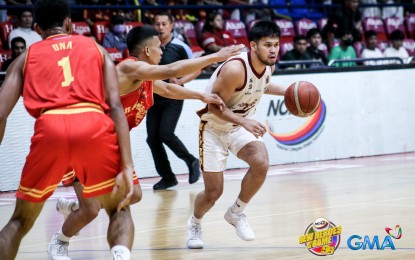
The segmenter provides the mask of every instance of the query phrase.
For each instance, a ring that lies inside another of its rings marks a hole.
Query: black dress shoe
[[[195,183],[199,180],[200,176],[200,165],[199,160],[195,158],[195,160],[190,164],[189,169],[189,183],[191,184]]]
[[[178,183],[177,179],[168,179],[162,178],[159,182],[154,185],[153,188],[155,190],[164,190],[177,185]]]

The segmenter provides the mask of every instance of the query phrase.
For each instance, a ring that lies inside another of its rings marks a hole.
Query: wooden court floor
[[[135,226],[135,239],[132,252],[132,259],[313,259],[319,258],[308,251],[304,244],[299,244],[299,237],[303,235],[307,227],[319,217],[323,217],[342,228],[339,247],[332,256],[327,256],[322,259],[415,259],[415,153],[310,163],[283,165],[271,167],[265,184],[246,209],[248,219],[256,234],[256,240],[249,242],[243,241],[236,236],[234,228],[222,218],[228,206],[236,199],[245,169],[228,171],[225,175],[225,193],[202,221],[205,248],[200,250],[188,250],[185,244],[186,222],[192,211],[195,195],[204,188],[202,181],[192,185],[187,184],[187,175],[179,175],[180,184],[171,190],[154,192],[151,188],[158,178],[140,180],[143,187],[143,200],[138,204],[131,207]],[[22,242],[17,259],[48,259],[46,249],[52,234],[60,228],[63,219],[55,210],[56,199],[61,196],[75,197],[71,188],[59,188],[47,202],[42,213],[32,229]],[[72,259],[110,259],[108,246],[106,242],[106,232],[108,221],[105,214],[102,210],[100,215],[76,237],[72,238],[69,249]],[[402,238],[392,239],[395,250],[388,248],[381,250],[376,249],[356,250],[349,249],[347,241],[351,235],[367,236],[371,239],[378,235],[380,247],[387,234],[385,228],[390,227],[394,233],[396,224],[402,228]],[[0,193],[0,227],[4,226],[10,217],[14,208],[14,193]]]

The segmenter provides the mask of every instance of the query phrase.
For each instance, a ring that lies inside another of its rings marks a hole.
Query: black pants
[[[167,145],[179,158],[185,161],[188,167],[195,158],[187,149],[178,137],[174,134],[183,106],[183,100],[159,99],[155,99],[155,104],[148,110],[146,123],[147,129],[147,142],[151,150],[156,169],[159,175],[164,178],[174,179],[175,177],[170,165],[165,148],[164,148],[163,143]]]

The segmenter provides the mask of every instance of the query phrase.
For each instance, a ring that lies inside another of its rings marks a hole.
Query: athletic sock
[[[194,215],[193,213],[190,219],[190,222],[196,224],[200,224],[202,219],[199,219],[194,216]]]
[[[68,243],[71,237],[68,237],[63,234],[62,229],[58,232],[58,239],[63,242],[67,242]]]
[[[234,213],[242,213],[244,210],[247,204],[247,203],[242,202],[239,198],[239,196],[233,205],[232,204],[231,211]]]
[[[122,256],[122,260],[130,260],[131,253],[129,249],[125,246],[121,245],[117,245],[111,248],[111,254],[114,260],[115,259],[120,259],[116,257],[118,256]]]

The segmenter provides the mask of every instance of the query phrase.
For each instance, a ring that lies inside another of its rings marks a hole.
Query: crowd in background
[[[226,46],[241,43],[249,45],[247,38],[248,30],[257,20],[288,21],[294,26],[294,34],[287,38],[282,34],[279,61],[319,61],[319,63],[301,63],[286,65],[282,62],[280,68],[304,68],[328,65],[331,61],[361,58],[370,59],[379,59],[387,57],[397,57],[407,62],[409,57],[415,55],[415,45],[413,32],[409,32],[407,23],[413,21],[415,28],[415,11],[411,5],[415,0],[400,1],[386,0],[382,1],[372,0],[334,0],[330,1],[298,0],[229,0],[225,1],[213,0],[202,1],[197,0],[67,0],[71,6],[85,6],[85,9],[75,7],[72,12],[72,22],[84,22],[90,27],[88,36],[94,37],[94,26],[98,23],[105,25],[105,33],[97,41],[105,47],[120,53],[117,57],[127,57],[125,38],[128,32],[127,23],[144,24],[154,24],[154,16],[164,10],[157,9],[156,6],[199,5],[198,9],[174,9],[168,10],[178,22],[174,28],[173,35],[189,45],[196,56],[215,52]],[[3,43],[1,48],[6,51],[1,54],[0,62],[8,61],[6,65],[2,65],[2,71],[6,70],[10,61],[16,58],[20,52],[42,38],[33,29],[33,17],[30,9],[25,7],[34,4],[36,0],[0,0],[0,5],[12,6],[21,8],[4,9],[0,11],[0,22],[10,24],[14,27],[8,34],[7,45]],[[392,32],[385,31],[384,35],[378,31],[364,26],[364,21],[374,17],[383,22],[390,17],[398,20],[401,24]],[[398,62],[393,60],[373,60],[360,62],[353,61],[336,63],[332,66],[378,65]],[[244,25],[244,41],[227,28],[226,21],[237,21]],[[304,19],[312,22],[305,31],[299,31],[296,27],[298,22]],[[364,7],[360,5],[381,3],[386,4],[403,4],[394,6],[372,7]],[[136,9],[122,8],[124,5],[153,7],[156,9]],[[310,4],[310,8],[290,8],[290,5]],[[260,9],[235,8],[245,5],[265,7]],[[108,10],[97,8],[95,6],[112,6]],[[272,8],[272,5],[283,5],[287,8]],[[205,70],[211,72],[217,65],[213,65]],[[202,7],[215,4],[215,9]],[[21,38],[13,45],[13,38]],[[404,19],[414,16],[409,22]],[[335,3],[335,8],[329,7]],[[315,4],[320,4],[316,9]],[[5,30],[3,25],[0,30]]]

